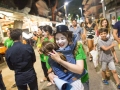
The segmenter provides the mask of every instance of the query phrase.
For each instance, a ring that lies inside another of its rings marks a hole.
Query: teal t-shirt
[[[85,52],[84,52],[82,44],[78,44],[78,49],[76,54],[76,58],[75,56],[76,60],[84,60],[84,68],[87,70],[86,55]],[[84,83],[88,81],[89,80],[89,76],[87,72],[81,79],[81,82]]]

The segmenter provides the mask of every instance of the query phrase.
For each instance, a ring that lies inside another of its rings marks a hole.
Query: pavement
[[[87,63],[89,75],[90,78],[89,81],[90,90],[120,90],[116,88],[115,82],[112,76],[112,73],[109,81],[109,85],[104,85],[102,82],[101,70],[99,66],[99,68],[95,68],[93,62],[89,62],[87,59]],[[119,77],[120,75],[120,51],[118,47],[118,44],[115,48],[115,49],[119,62],[118,64],[114,64],[116,65],[116,69],[118,73]],[[116,42],[115,42],[116,44],[118,43]]]
[[[90,90],[118,90],[116,87],[116,86],[113,79],[111,78],[109,81],[109,85],[105,85],[102,83],[102,79],[100,69],[99,71],[95,71],[97,70],[95,69],[93,63],[88,61],[87,59],[88,68],[89,76],[90,77],[89,82]],[[14,72],[10,70],[9,69],[5,61],[4,63],[0,64],[0,69],[2,69],[2,73],[4,82],[7,89],[8,90],[17,90],[16,86],[15,88],[11,88],[11,86],[15,83],[14,78]],[[44,76],[41,66],[39,55],[36,49],[35,48],[36,60],[36,61],[34,65],[36,73],[37,73],[38,82],[39,90],[44,90],[43,88],[45,88],[48,82],[40,83],[40,81],[43,77],[44,79]],[[118,46],[116,46],[115,49],[116,50],[119,61],[120,63],[120,49],[119,51]],[[119,63],[116,67],[119,75],[120,75],[120,65]],[[50,88],[45,90],[49,90],[55,90],[55,86],[53,85],[52,87],[51,85],[51,89]]]

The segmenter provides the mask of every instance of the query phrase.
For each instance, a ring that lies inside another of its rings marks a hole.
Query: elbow
[[[78,73],[78,74],[82,74],[84,72],[84,68],[82,69],[80,69]]]

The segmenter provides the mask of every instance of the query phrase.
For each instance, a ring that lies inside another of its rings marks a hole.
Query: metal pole
[[[65,24],[67,24],[67,14],[66,5],[64,5],[65,13]]]
[[[105,4],[104,0],[101,0],[102,5],[103,13],[104,18],[106,18],[105,8]]]

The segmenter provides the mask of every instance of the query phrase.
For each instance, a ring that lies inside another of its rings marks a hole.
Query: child
[[[111,71],[116,82],[117,88],[120,89],[120,84],[117,72],[116,71],[116,70],[113,57],[114,56],[116,62],[118,62],[118,60],[115,53],[114,46],[115,46],[117,45],[112,42],[113,40],[109,38],[107,38],[108,30],[107,28],[101,28],[99,31],[99,32],[101,39],[98,40],[98,45],[100,49],[100,57],[99,57],[101,62],[102,68],[102,73],[103,83],[107,85],[109,84],[107,80],[106,79],[106,74],[105,73],[107,65],[110,71],[111,69]]]

